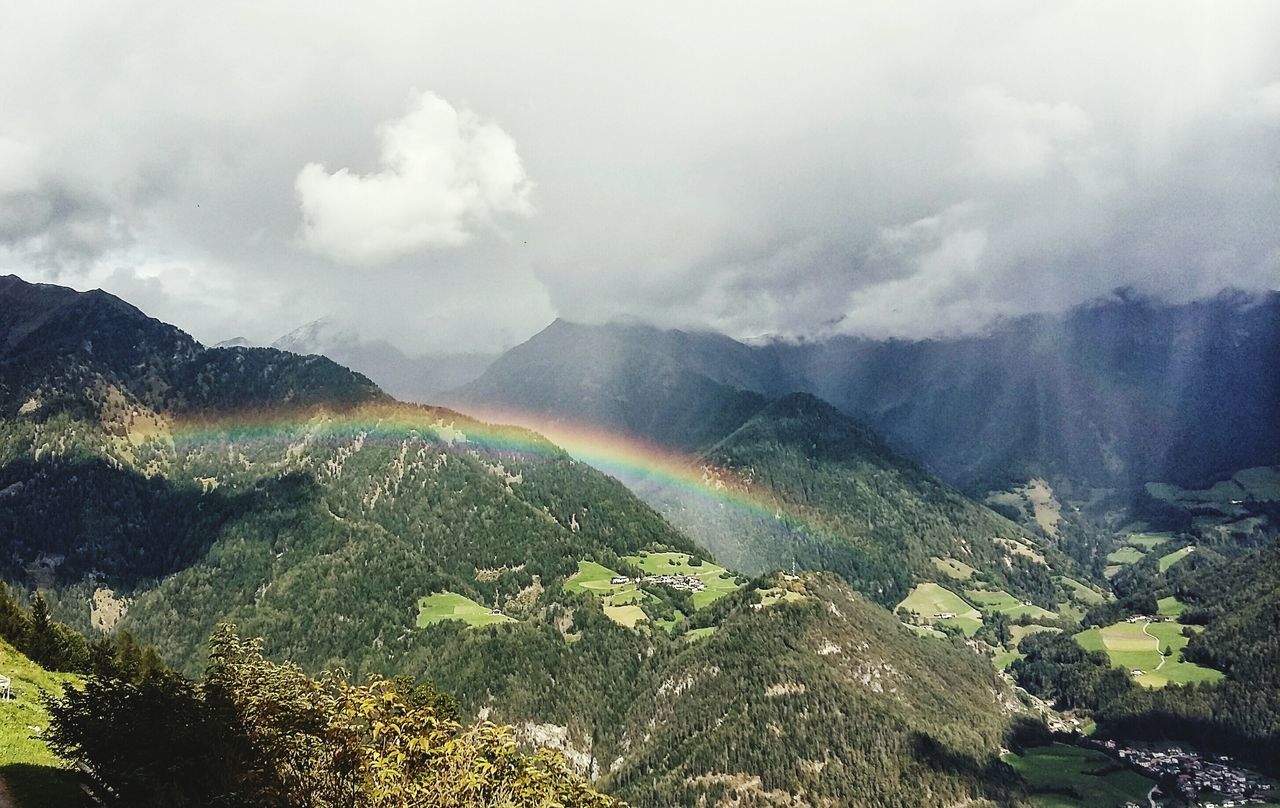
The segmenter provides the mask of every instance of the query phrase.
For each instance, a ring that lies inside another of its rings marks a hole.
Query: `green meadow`
[[[514,622],[512,618],[501,614],[491,614],[489,609],[462,595],[447,591],[422,597],[418,602],[417,626],[421,627],[448,620],[459,620],[472,627],[484,626],[497,623]]]
[[[796,592],[779,587],[772,587],[772,588],[757,590],[757,595],[761,604],[765,607],[788,601],[799,601],[804,600],[806,596]]]
[[[692,558],[687,554],[675,552],[657,552],[625,557],[625,560],[651,575],[674,574],[690,575],[699,578],[703,583],[705,588],[701,591],[692,594],[692,600],[695,610],[703,608],[724,596],[735,591],[740,587],[734,574],[722,567],[709,561],[704,561],[700,564],[691,564]]]
[[[1195,550],[1194,546],[1188,546],[1162,556],[1159,560],[1159,570],[1163,573],[1190,554]]]
[[[1026,603],[1003,590],[965,590],[965,597],[977,606],[983,613],[996,612],[1003,613],[1015,619],[1025,615],[1033,619],[1042,618],[1054,619],[1057,615],[1041,607]]]
[[[1146,687],[1161,687],[1170,683],[1180,684],[1214,681],[1222,678],[1223,674],[1216,670],[1181,660],[1181,653],[1187,644],[1187,638],[1182,635],[1183,626],[1177,623],[1144,621],[1136,623],[1123,622],[1100,628],[1092,628],[1074,635],[1077,642],[1088,650],[1105,651],[1112,662],[1130,672],[1135,681]],[[1167,658],[1160,653],[1166,648],[1173,652]],[[1136,670],[1143,671],[1141,675],[1132,674]]]
[[[88,804],[78,786],[78,778],[68,769],[68,764],[56,757],[37,735],[48,728],[48,716],[41,701],[43,693],[60,694],[64,687],[75,684],[79,679],[75,675],[48,672],[32,662],[6,642],[0,639],[0,674],[11,677],[13,699],[0,701],[0,776],[8,786],[17,806],[67,808]]]
[[[1147,805],[1146,796],[1155,783],[1096,751],[1060,744],[1028,749],[1021,755],[1010,753],[1002,757],[1030,786],[1032,804],[1040,808],[1117,808],[1131,802],[1142,805]]]
[[[897,606],[914,613],[927,622],[958,626],[967,636],[971,636],[982,626],[981,613],[957,594],[933,582],[924,582],[917,585]],[[935,618],[936,614],[954,613],[952,618]]]
[[[1116,565],[1126,565],[1135,563],[1145,557],[1145,553],[1138,549],[1130,546],[1122,546],[1106,556],[1107,561]]]
[[[1078,580],[1065,576],[1061,576],[1056,580],[1067,588],[1074,600],[1087,605],[1096,605],[1106,601],[1106,596]]]

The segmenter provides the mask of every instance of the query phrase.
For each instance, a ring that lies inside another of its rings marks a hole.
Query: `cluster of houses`
[[[1128,746],[1110,739],[1095,744],[1146,775],[1159,781],[1165,789],[1171,785],[1184,800],[1208,808],[1226,808],[1268,803],[1273,786],[1260,775],[1240,767],[1227,756],[1206,756],[1174,746],[1162,749]],[[1206,801],[1209,795],[1213,795],[1213,801]]]
[[[665,586],[682,591],[699,592],[705,589],[705,582],[696,576],[684,574],[665,574],[661,575],[651,575],[641,578],[631,579],[624,576],[616,576],[611,579],[611,584],[620,585],[634,582],[638,584],[642,582],[656,585]]]

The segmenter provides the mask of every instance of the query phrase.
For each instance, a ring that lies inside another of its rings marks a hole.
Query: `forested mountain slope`
[[[460,391],[461,399],[567,421],[585,421],[681,448],[700,448],[727,434],[754,412],[727,404],[756,395],[772,399],[793,391],[815,394],[884,435],[897,448],[964,490],[983,492],[1038,477],[1064,477],[1090,485],[1126,488],[1157,479],[1195,487],[1242,468],[1275,463],[1280,456],[1280,294],[1225,293],[1208,300],[1173,306],[1124,293],[1055,315],[1036,315],[998,323],[977,335],[923,340],[852,338],[743,345],[720,335],[661,330],[633,325],[585,326],[559,322],[502,356],[480,379]],[[706,430],[693,436],[670,426],[685,402],[702,405]],[[686,390],[714,390],[700,400]],[[1222,407],[1229,406],[1234,417],[1222,418]]]
[[[457,696],[468,716],[491,716],[514,725],[524,742],[562,747],[573,764],[638,805],[698,804],[701,798],[761,802],[932,805],[938,795],[961,798],[986,794],[1005,772],[988,768],[1014,707],[987,664],[956,641],[921,638],[832,579],[759,580],[711,603],[651,584],[628,594],[650,607],[652,619],[626,625],[596,597],[566,584],[585,561],[637,576],[640,553],[672,550],[689,564],[707,564],[708,556],[621,485],[527,430],[486,425],[453,411],[395,403],[364,378],[326,360],[265,349],[209,349],[108,295],[35,287],[10,280],[5,287],[33,316],[17,316],[18,306],[5,305],[0,436],[0,568],[7,579],[45,591],[58,615],[81,628],[128,628],[189,675],[204,668],[204,645],[219,620],[234,620],[245,635],[266,637],[266,653],[315,671],[328,667],[430,678]],[[779,707],[757,712],[775,723],[786,712],[797,735],[779,732],[711,690],[677,684],[709,664],[727,672],[714,688],[741,679],[783,689],[750,696]],[[421,619],[422,598],[435,592],[468,599],[490,625]],[[830,760],[794,764],[791,737],[814,746],[836,719],[843,737]],[[712,753],[684,716],[693,716],[728,747]],[[876,775],[876,761],[901,760],[900,767]],[[841,776],[815,779],[809,771],[825,765]],[[968,694],[961,705],[948,704],[957,688]],[[786,698],[803,706],[791,715]]]
[[[944,580],[932,559],[953,558],[998,576],[1009,589],[1053,607],[1056,590],[1047,564],[1018,551],[1025,534],[1017,525],[967,498],[891,449],[879,436],[808,394],[791,394],[766,406],[700,457],[714,484],[740,493],[759,505],[753,510],[731,508],[686,487],[664,485],[661,480],[635,485],[636,491],[675,524],[729,565],[749,571],[790,567],[834,570],[882,604],[893,605],[917,580]]]

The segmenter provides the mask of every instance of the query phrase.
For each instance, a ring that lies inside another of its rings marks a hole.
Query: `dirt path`
[[[1161,653],[1160,640],[1148,631],[1149,622],[1143,622],[1143,633],[1152,638],[1155,642],[1157,654],[1160,656],[1160,660],[1158,664],[1154,669],[1156,671],[1160,670],[1168,659]]]

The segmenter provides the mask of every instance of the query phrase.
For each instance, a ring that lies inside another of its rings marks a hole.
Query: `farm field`
[[[1057,618],[1056,614],[1038,606],[1027,604],[1003,590],[965,590],[965,597],[976,605],[984,612],[1001,612],[1012,618],[1017,618],[1025,615],[1031,618]]]
[[[691,559],[687,554],[675,552],[658,552],[625,557],[625,560],[651,575],[678,574],[695,576],[704,582],[705,590],[691,594],[694,609],[701,609],[723,596],[735,591],[740,587],[734,574],[724,568],[709,561],[696,565],[690,563]]]
[[[1116,808],[1127,803],[1147,804],[1146,795],[1156,783],[1117,763],[1100,752],[1059,744],[1027,749],[1023,755],[1008,754],[1001,757],[1031,785],[1031,802],[1039,808]]]
[[[684,635],[685,642],[694,642],[705,639],[713,634],[717,629],[716,625],[708,627],[698,628],[688,630]]]
[[[1194,546],[1188,546],[1162,556],[1159,560],[1159,570],[1163,573],[1195,550]]]
[[[621,584],[612,584],[610,580],[620,574],[593,561],[580,561],[578,563],[578,572],[566,580],[564,585],[566,590],[601,595],[613,593],[629,587],[635,589],[634,583]]]
[[[628,628],[634,628],[638,622],[649,619],[640,604],[649,598],[649,594],[643,591],[632,581],[616,584],[612,583],[613,578],[622,576],[617,572],[595,562],[579,560],[579,571],[565,581],[565,588],[570,591],[583,592],[602,598],[604,614],[612,620]],[[661,626],[670,630],[676,621],[668,621]]]
[[[1120,565],[1126,565],[1135,563],[1145,557],[1145,553],[1131,546],[1122,546],[1106,556],[1107,561],[1113,564]]]
[[[605,615],[615,622],[628,628],[634,628],[639,622],[649,620],[648,616],[639,605],[610,605],[606,604],[603,608]]]
[[[1176,620],[1186,610],[1187,605],[1173,596],[1169,596],[1157,600],[1158,614]]]
[[[1135,681],[1146,687],[1162,687],[1168,683],[1183,684],[1194,682],[1216,681],[1224,676],[1221,672],[1189,662],[1180,661],[1181,652],[1186,646],[1188,639],[1181,634],[1183,626],[1176,623],[1144,622],[1135,623],[1118,623],[1102,628],[1092,628],[1075,635],[1077,642],[1088,650],[1100,650],[1106,652],[1113,663],[1128,671],[1141,670],[1144,674],[1133,676]],[[1161,655],[1160,649],[1171,648],[1172,654],[1166,658]]]
[[[491,614],[489,609],[459,594],[447,591],[422,597],[418,600],[419,612],[417,618],[417,626],[422,627],[447,620],[460,620],[472,627],[483,626],[498,623],[515,622],[511,617],[499,614]]]
[[[953,625],[959,627],[967,636],[972,636],[982,625],[980,612],[956,594],[935,583],[926,582],[918,584],[897,606],[916,614],[928,622]],[[935,614],[953,613],[953,618],[934,618]]]

